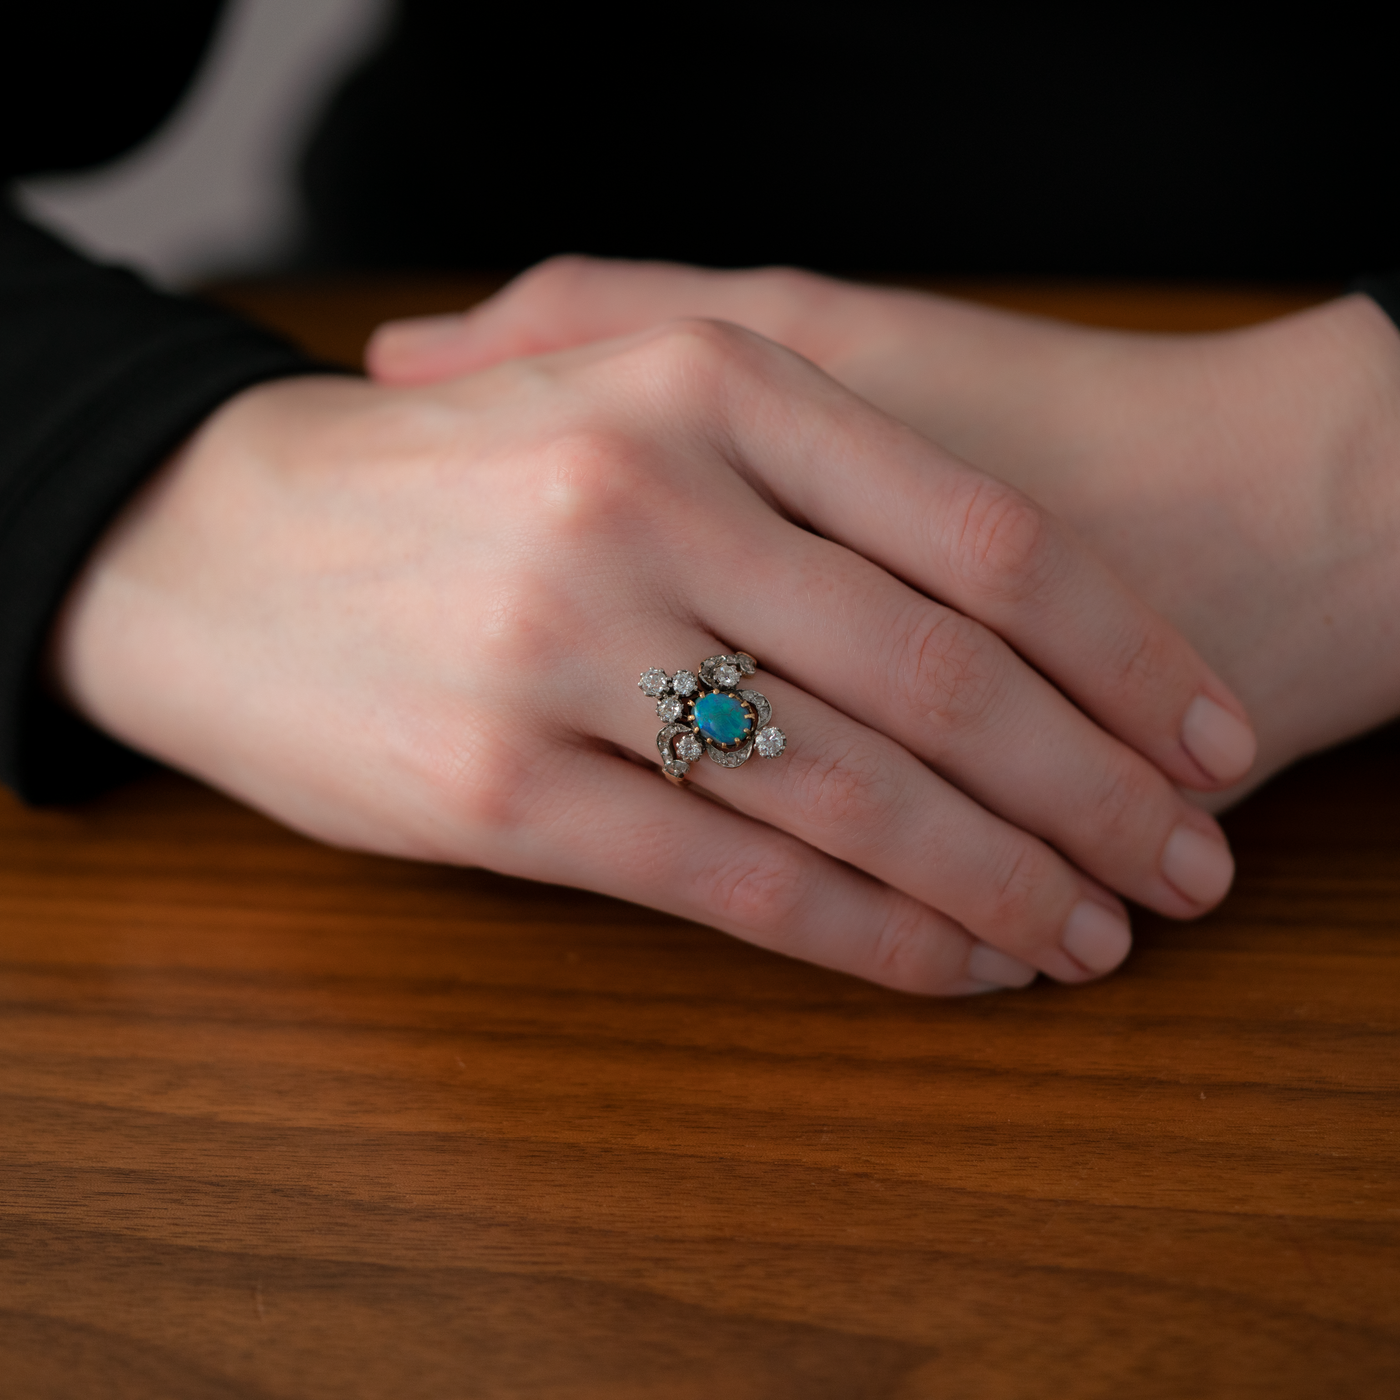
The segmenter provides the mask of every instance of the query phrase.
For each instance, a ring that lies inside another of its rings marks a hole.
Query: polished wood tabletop
[[[684,1400],[1400,1396],[1400,731],[1387,731],[1287,772],[1228,817],[1240,878],[1221,910],[1187,927],[1138,913],[1136,951],[1111,979],[959,1001],[918,1000],[772,955],[706,929],[600,897],[464,870],[367,857],[323,848],[182,777],[160,773],[75,810],[31,811],[0,798],[0,1393],[8,1397],[581,1397]],[[486,285],[474,279],[246,285],[221,294],[332,356],[352,357],[379,316],[464,304]],[[965,294],[1102,323],[1194,330],[1266,317],[1307,299],[1301,292],[983,285]]]

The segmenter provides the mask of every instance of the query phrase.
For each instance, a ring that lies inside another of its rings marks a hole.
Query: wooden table
[[[0,1392],[12,1397],[706,1397],[921,1397],[1394,1396],[1400,1393],[1400,735],[1392,731],[1294,769],[1228,818],[1241,874],[1223,909],[1188,928],[1139,914],[1137,951],[1107,982],[952,1002],[918,1001],[767,954],[704,929],[588,894],[325,850],[182,778],[162,774],[76,811],[29,812],[0,799]],[[352,354],[377,316],[468,301],[479,284],[436,282],[245,287],[224,293],[334,354]],[[1291,294],[980,286],[975,295],[1112,323],[1185,327],[1243,322],[1293,305]]]

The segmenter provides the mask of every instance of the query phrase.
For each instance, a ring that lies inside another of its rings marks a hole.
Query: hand
[[[1115,966],[1129,946],[1126,918],[1107,886],[1175,917],[1193,916],[1223,896],[1232,868],[1220,831],[1172,785],[1215,786],[1247,768],[1252,742],[1236,702],[1181,640],[1025,497],[949,457],[789,353],[734,327],[688,322],[594,347],[506,364],[442,386],[399,391],[343,379],[295,379],[249,389],[216,413],[106,537],[76,586],[56,635],[57,669],[71,704],[107,730],[327,841],[405,856],[471,864],[620,895],[708,923],[770,947],[911,991],[962,992],[1027,981],[1036,969],[1074,981]],[[697,764],[696,782],[719,803],[672,789],[655,772],[656,715],[635,686],[643,668],[677,669],[734,646],[753,651],[769,669],[756,680],[790,739],[786,755],[729,772]]]
[[[1180,336],[1128,334],[1070,326],[919,293],[860,287],[790,270],[720,273],[664,265],[558,259],[528,274],[468,316],[388,324],[372,341],[367,359],[375,375],[389,382],[421,382],[498,360],[626,332],[668,317],[699,314],[740,323],[794,348],[871,401],[968,460],[1026,491],[1076,530],[1142,598],[1176,623],[1243,700],[1259,732],[1259,756],[1247,779],[1211,802],[1223,806],[1295,758],[1365,731],[1400,713],[1400,650],[1392,641],[1395,603],[1400,587],[1400,335],[1370,298],[1355,295],[1264,326],[1224,334]]]

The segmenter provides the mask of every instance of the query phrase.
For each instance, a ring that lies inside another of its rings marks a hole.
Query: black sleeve
[[[0,779],[31,802],[71,800],[113,784],[143,762],[48,697],[38,680],[42,652],[55,612],[88,551],[125,500],[203,418],[230,396],[258,381],[319,368],[287,344],[212,307],[158,294],[127,272],[96,266],[24,222],[0,198]],[[48,0],[7,12],[0,100],[0,177],[83,167],[116,157],[148,135],[173,108],[195,75],[223,8],[221,0]]]
[[[0,601],[0,779],[32,803],[71,800],[118,781],[140,764],[136,756],[95,731],[47,696],[38,679],[42,650],[55,612],[90,547],[133,491],[210,412],[241,389],[262,380],[325,369],[276,337],[208,305],[158,294],[126,271],[95,266],[7,211],[0,210]]]
[[[30,802],[66,801],[100,790],[134,771],[144,760],[84,723],[47,694],[40,681],[41,656],[55,613],[87,553],[124,502],[203,418],[230,396],[255,382],[322,368],[282,341],[212,307],[159,294],[127,272],[95,265],[26,223],[0,198],[0,779]],[[0,83],[0,176],[79,168],[114,158],[146,137],[174,107],[193,79],[223,10],[222,0],[46,0],[6,15],[4,81]]]

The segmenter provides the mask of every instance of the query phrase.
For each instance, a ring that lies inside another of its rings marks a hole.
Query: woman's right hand
[[[440,385],[397,390],[339,378],[299,378],[250,388],[216,412],[103,539],[71,596],[54,640],[58,677],[73,706],[111,733],[329,842],[593,888],[698,920],[771,948],[909,991],[958,993],[1026,982],[1036,969],[1072,982],[1110,970],[1130,946],[1121,894],[1176,918],[1197,915],[1225,894],[1233,868],[1219,828],[1176,789],[1222,787],[1249,766],[1253,742],[1239,705],[1174,629],[1140,603],[1026,496],[959,462],[780,347],[734,327],[699,320],[494,368]],[[754,653],[788,752],[729,772],[701,761],[691,775],[713,802],[671,788],[655,774],[657,717],[635,682],[647,667],[673,671],[732,648]]]

